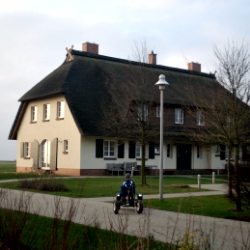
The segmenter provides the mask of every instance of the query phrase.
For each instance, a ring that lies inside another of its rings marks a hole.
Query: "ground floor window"
[[[103,143],[103,147],[104,157],[115,157],[115,143],[116,142],[112,141],[105,140]]]
[[[155,151],[154,149],[155,154],[160,154],[160,144],[159,143],[155,143]]]
[[[167,144],[167,158],[171,158],[171,152],[172,154],[171,149],[171,144]]]
[[[136,142],[135,153],[136,158],[141,158],[141,144],[138,142]]]

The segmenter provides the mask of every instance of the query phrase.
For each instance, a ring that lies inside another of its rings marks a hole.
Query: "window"
[[[225,155],[227,161],[228,159],[228,155],[229,157],[230,160],[234,160],[234,149],[232,146],[230,149],[227,147],[226,146]],[[230,152],[230,156],[229,154]]]
[[[183,124],[184,122],[184,113],[182,109],[175,109],[175,124]]]
[[[113,141],[104,141],[103,144],[104,157],[115,157],[115,142]]]
[[[197,125],[202,126],[204,125],[204,113],[201,111],[197,111],[196,114],[196,121]]]
[[[215,154],[215,156],[220,156],[220,146],[219,145],[215,145],[215,150],[214,148]]]
[[[143,109],[142,111],[142,106],[138,106],[138,121],[146,121],[148,116],[148,109],[147,105],[143,105]]]
[[[155,143],[155,154],[160,154],[160,144],[159,143]]]
[[[141,146],[139,142],[136,142],[135,153],[136,158],[141,158]]]
[[[50,118],[50,104],[44,104],[43,107],[43,119],[45,120],[49,120]]]
[[[68,140],[64,140],[64,151],[65,153],[68,152]]]
[[[159,118],[160,116],[160,107],[158,105],[156,108],[156,117]]]
[[[60,119],[64,118],[64,101],[59,101],[61,102],[57,102],[57,118]]]
[[[201,148],[198,144],[196,147],[197,154],[197,158],[201,158]]]
[[[171,158],[171,145],[169,144],[167,144],[167,158]]]
[[[31,144],[28,142],[22,142],[21,145],[21,157],[24,158],[30,158],[30,148]]]
[[[37,122],[37,106],[31,106],[31,122]]]

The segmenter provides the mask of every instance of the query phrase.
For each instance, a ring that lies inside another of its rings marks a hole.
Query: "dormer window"
[[[147,105],[143,105],[143,109],[141,106],[138,106],[138,121],[147,121],[148,113],[148,109]]]
[[[184,122],[184,113],[183,109],[176,108],[175,111],[175,124],[183,124]]]
[[[200,111],[197,111],[196,114],[196,122],[198,126],[204,126],[204,122],[205,124],[204,119],[204,112]]]
[[[156,108],[156,117],[159,118],[160,116],[160,107],[158,105]]]

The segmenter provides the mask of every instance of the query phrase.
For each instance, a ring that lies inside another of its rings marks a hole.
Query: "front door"
[[[191,151],[192,145],[190,144],[177,144],[177,170],[191,170]]]

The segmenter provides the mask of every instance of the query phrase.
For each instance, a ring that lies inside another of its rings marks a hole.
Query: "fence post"
[[[200,175],[197,176],[198,180],[198,187],[200,190],[201,186],[201,180]]]
[[[212,182],[214,185],[215,181],[215,172],[212,172]]]
[[[131,170],[131,179],[133,177],[134,167],[132,167]]]
[[[221,174],[220,173],[220,169],[221,168],[217,167],[217,175]]]

